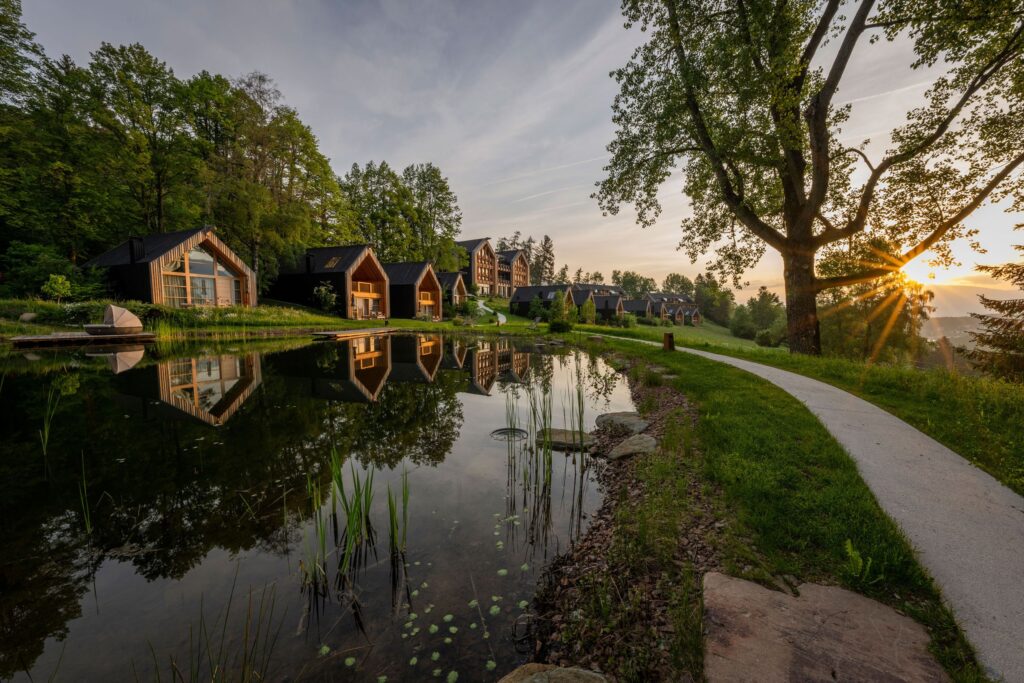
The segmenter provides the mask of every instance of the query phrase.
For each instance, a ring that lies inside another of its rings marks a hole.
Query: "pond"
[[[270,679],[417,680],[494,680],[531,657],[531,602],[544,566],[578,539],[601,498],[589,456],[553,451],[536,438],[548,427],[592,430],[598,413],[633,409],[625,382],[602,361],[573,349],[500,339],[422,335],[371,336],[342,342],[283,342],[184,349],[157,348],[61,353],[12,353],[2,360],[0,451],[0,678],[102,680],[208,679],[211,666]]]

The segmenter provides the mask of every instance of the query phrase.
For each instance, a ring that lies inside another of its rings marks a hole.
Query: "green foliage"
[[[994,300],[982,295],[981,302],[991,313],[971,315],[980,321],[982,330],[971,334],[977,347],[966,351],[967,356],[976,368],[988,374],[1016,382],[1024,382],[1024,297],[1004,300]],[[1024,291],[1024,262],[993,266],[982,265],[979,269],[995,278],[1005,280]],[[1016,245],[1015,249],[1024,254],[1024,245]],[[1024,225],[1018,225],[1015,229],[1024,229]]]
[[[52,275],[59,275],[69,279],[73,272],[73,265],[58,253],[53,247],[39,244],[28,244],[20,242],[12,242],[0,260],[1,268],[5,275],[4,281],[0,286],[3,296],[36,296]]]
[[[570,332],[573,328],[572,323],[564,319],[562,320],[553,320],[549,322],[548,329],[549,333],[565,333]]]
[[[761,329],[755,334],[754,339],[755,343],[759,346],[766,347],[771,347],[775,345],[771,331],[767,329]]]
[[[732,291],[726,288],[724,283],[718,279],[711,273],[705,273],[697,276],[694,282],[694,300],[702,314],[708,319],[723,326],[729,325],[734,303],[734,296]]]
[[[597,310],[596,312],[596,305],[593,299],[588,299],[580,308],[580,317],[581,321],[587,324],[594,324],[596,321]]]
[[[41,288],[41,292],[48,298],[56,300],[58,304],[62,298],[66,298],[71,295],[72,289],[71,283],[65,275],[57,274],[51,274]]]
[[[548,318],[550,322],[567,322],[567,297],[560,291],[555,293],[554,299],[551,302],[549,309],[549,316]]]
[[[332,284],[326,281],[321,283],[313,289],[313,297],[320,309],[326,311],[331,311],[335,310],[337,299],[337,295]]]
[[[684,275],[677,273],[670,273],[665,278],[662,284],[662,291],[664,292],[690,296],[692,297],[694,293],[694,285],[692,281]]]
[[[540,295],[536,295],[531,302],[528,311],[528,319],[535,320],[548,321],[550,318],[550,310],[544,306],[542,301]]]
[[[749,308],[745,305],[740,305],[735,310],[729,323],[730,330],[734,336],[746,339],[754,339],[758,329],[753,320]]]
[[[758,262],[769,246],[784,259],[787,304],[800,314],[791,315],[790,344],[796,352],[819,353],[816,292],[848,283],[845,277],[866,280],[885,275],[926,249],[948,264],[953,240],[976,235],[964,219],[989,200],[1024,199],[1024,184],[1017,170],[1024,166],[1024,156],[1013,121],[1024,99],[1024,40],[1018,0],[950,4],[942,0],[896,0],[839,7],[835,2],[763,3],[698,3],[641,0],[621,3],[626,27],[642,28],[646,41],[614,75],[621,89],[611,106],[617,133],[608,148],[612,155],[596,196],[602,209],[614,215],[624,204],[634,205],[640,226],[651,226],[660,218],[666,179],[678,177],[693,209],[682,220],[681,246],[694,261],[714,249],[710,270],[735,279]],[[912,42],[914,52],[886,66],[905,72],[942,62],[944,72],[929,85],[925,105],[908,110],[905,123],[893,130],[887,150],[873,157],[864,145],[849,146],[843,128],[852,113],[872,104],[841,104],[849,61],[880,40]],[[817,252],[865,234],[906,246],[894,262],[879,255],[842,273],[843,279],[822,278],[815,273]],[[710,313],[708,317],[723,323],[728,319]]]
[[[612,283],[622,288],[627,299],[640,299],[649,293],[655,291],[657,285],[654,279],[642,276],[638,273],[631,271],[625,271],[613,270],[612,275]]]

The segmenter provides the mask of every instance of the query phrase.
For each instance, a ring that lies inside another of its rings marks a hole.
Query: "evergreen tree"
[[[553,281],[557,284],[570,284],[570,279],[569,274],[568,265],[564,264],[561,268],[557,273]]]
[[[536,258],[532,266],[540,272],[540,284],[548,284],[554,281],[555,273],[555,255],[553,241],[548,235],[544,235],[542,240]]]
[[[1016,382],[1024,382],[1024,298],[996,300],[980,295],[980,301],[990,313],[972,313],[971,315],[980,321],[982,331],[971,333],[977,347],[963,351],[975,367],[988,374]],[[1008,281],[1024,292],[1024,261],[996,266],[984,265],[977,268],[995,278]],[[1015,249],[1024,255],[1024,245],[1015,245]],[[1022,223],[1017,229],[1024,228]]]

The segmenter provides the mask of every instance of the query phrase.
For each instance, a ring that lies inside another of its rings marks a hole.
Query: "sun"
[[[927,263],[927,259],[918,257],[912,260],[903,266],[900,270],[907,278],[924,286],[943,284],[953,278],[953,273],[945,269],[931,266]]]

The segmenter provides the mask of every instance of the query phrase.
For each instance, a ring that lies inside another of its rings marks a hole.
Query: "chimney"
[[[136,263],[145,257],[145,248],[143,240],[138,237],[130,237],[128,241],[129,258],[132,265]]]

